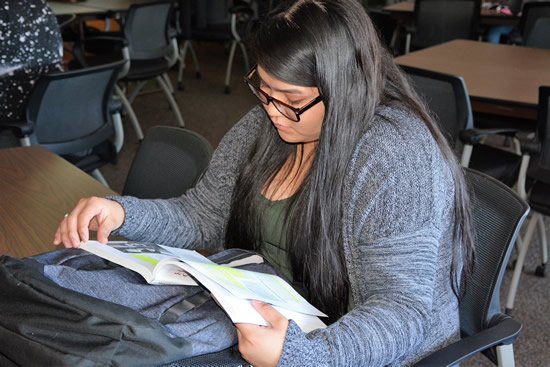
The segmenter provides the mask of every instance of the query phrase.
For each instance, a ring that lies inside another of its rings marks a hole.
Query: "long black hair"
[[[454,292],[458,295],[460,264],[464,264],[463,270],[470,271],[473,252],[468,198],[461,169],[452,150],[387,50],[383,48],[368,16],[357,0],[299,0],[284,3],[255,30],[249,40],[249,46],[258,63],[268,73],[278,79],[294,85],[319,88],[325,107],[325,116],[311,166],[299,189],[291,198],[286,218],[287,224],[286,242],[294,279],[303,282],[310,293],[309,300],[329,315],[332,322],[348,311],[349,283],[342,244],[343,189],[353,151],[374,115],[377,106],[384,104],[397,104],[407,107],[423,118],[449,164],[455,180],[455,241],[463,246],[455,246],[450,276]],[[226,235],[226,246],[260,249],[262,242],[258,197],[265,187],[269,187],[276,173],[290,174],[290,170],[281,172],[287,160],[306,160],[297,145],[284,142],[272,126],[266,122],[252,146],[247,163],[242,167],[233,195]]]

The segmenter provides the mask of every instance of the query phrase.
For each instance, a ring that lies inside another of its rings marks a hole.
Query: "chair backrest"
[[[491,325],[493,318],[507,317],[501,313],[500,300],[500,286],[509,258],[512,249],[520,228],[529,211],[527,203],[513,190],[496,179],[471,169],[465,169],[467,182],[470,188],[471,201],[473,209],[473,219],[475,238],[476,262],[473,276],[466,285],[465,294],[460,306],[460,323],[463,336],[467,336],[475,334]]]
[[[414,12],[415,26],[415,30],[411,43],[414,48],[424,48],[456,39],[475,39],[477,27],[479,23],[480,7],[480,0],[415,0],[415,8]]]
[[[27,122],[32,124],[34,128],[29,136],[30,144],[35,145],[41,145],[58,154],[71,154],[87,150],[109,139],[114,133],[113,127],[109,110],[109,105],[117,76],[125,61],[121,61],[100,66],[53,74],[43,75],[37,82],[31,94],[26,110]]]
[[[550,49],[550,14],[549,16],[537,19],[531,30],[524,39],[524,45],[527,47]],[[550,6],[548,9],[550,10]]]
[[[195,26],[199,29],[205,28],[210,25],[229,25],[231,22],[231,15],[229,10],[233,5],[233,0],[195,0]]]
[[[465,83],[462,77],[406,66],[401,66],[407,74],[417,93],[423,97],[434,116],[439,123],[443,133],[447,138],[452,147],[457,147],[460,131],[473,128],[473,117],[469,98]]]
[[[541,146],[541,151],[538,157],[538,164],[540,168],[550,171],[550,86],[539,87],[539,99],[537,117],[537,139]]]
[[[194,186],[210,162],[213,149],[206,139],[198,134],[186,129],[164,126],[155,126],[148,131],[134,159],[124,186],[123,195],[129,195],[141,198],[168,198],[180,196],[190,188]]]
[[[123,29],[125,38],[128,40],[131,59],[140,60],[145,60],[165,57],[171,54],[172,48],[170,38],[168,33],[172,12],[173,1],[157,1],[147,3],[133,4],[128,11],[128,15]]]
[[[550,1],[532,1],[523,3],[522,13],[519,25],[519,32],[523,40],[524,45],[531,47],[550,48],[550,41],[548,41],[549,35],[548,21],[537,22],[539,19],[550,18]],[[545,31],[547,33],[539,33]]]

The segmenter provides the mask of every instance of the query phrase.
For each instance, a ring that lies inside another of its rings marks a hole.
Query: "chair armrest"
[[[542,145],[540,141],[526,133],[524,134],[519,134],[516,136],[520,143],[520,147],[522,154],[526,154],[531,155],[535,154],[540,153],[542,149]]]
[[[494,135],[503,135],[513,137],[515,137],[520,131],[516,129],[480,129],[474,128],[460,131],[459,136],[461,142],[465,144],[474,145],[479,144],[482,139],[489,136]]]
[[[506,315],[501,316],[505,316],[494,325],[476,334],[461,339],[456,342],[449,345],[428,356],[422,360],[415,364],[415,366],[452,366],[480,352],[497,345],[503,344],[507,345],[513,343],[517,338],[522,328],[522,324],[516,320]]]
[[[0,129],[9,129],[13,131],[15,131],[14,132],[18,138],[21,138],[30,134],[31,134],[34,129],[34,124],[24,121],[4,121],[0,122]]]

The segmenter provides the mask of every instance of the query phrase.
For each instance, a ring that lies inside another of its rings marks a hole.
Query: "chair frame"
[[[548,262],[548,242],[542,213],[533,210],[533,214],[529,221],[523,238],[518,239],[517,245],[519,249],[518,257],[515,264],[509,291],[506,300],[506,313],[511,314],[513,309],[518,287],[526,256],[535,231],[538,226],[540,239],[542,261],[535,273],[540,276],[545,276],[547,271],[546,266]],[[528,200],[529,196],[526,187],[527,176],[532,154],[540,153],[542,147],[538,141],[527,140],[522,144],[523,150],[522,164],[520,170],[517,188],[518,193],[523,199]],[[537,119],[537,123],[539,132],[550,128],[550,86],[539,87],[539,98]]]

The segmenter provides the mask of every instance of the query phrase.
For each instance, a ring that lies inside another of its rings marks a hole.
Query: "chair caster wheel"
[[[196,72],[195,76],[196,76],[197,79],[201,79],[201,73],[200,72]]]
[[[178,90],[182,91],[184,90],[184,86],[182,82],[178,82]]]
[[[542,264],[538,266],[537,267],[535,271],[535,275],[539,277],[546,277],[548,272],[547,267],[546,269],[546,264]]]
[[[230,94],[231,91],[229,86],[226,86],[224,90],[225,95],[226,94]]]

